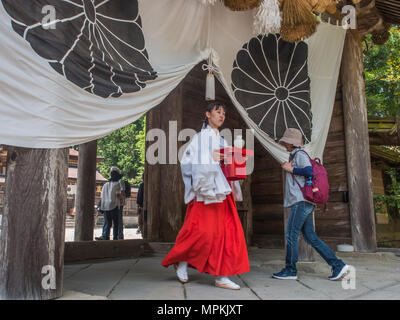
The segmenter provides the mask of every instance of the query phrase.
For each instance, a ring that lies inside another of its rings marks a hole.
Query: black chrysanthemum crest
[[[137,92],[146,86],[146,81],[155,79],[157,75],[150,64],[148,54],[145,48],[145,41],[142,29],[137,0],[2,0],[3,6],[11,18],[13,29],[29,43],[36,53],[48,61],[54,69],[76,85],[91,93],[105,98],[110,97],[118,97],[125,93]],[[56,19],[50,22],[43,20],[46,14],[41,11],[46,6],[55,7]]]
[[[232,88],[236,99],[243,106],[254,123],[276,141],[282,137],[286,128],[297,128],[302,132],[305,143],[310,142],[311,138],[312,122],[310,95],[310,82],[307,63],[308,53],[307,44],[303,42],[291,43],[285,41],[277,34],[270,34],[266,36],[259,35],[246,43],[238,53],[233,66],[232,76]]]

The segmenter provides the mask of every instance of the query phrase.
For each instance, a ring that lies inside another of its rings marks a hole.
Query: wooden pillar
[[[171,92],[160,105],[148,112],[147,117],[147,124],[146,128],[148,133],[152,129],[161,129],[165,134],[166,142],[163,152],[166,152],[166,163],[160,164],[150,164],[146,158],[146,171],[147,181],[145,185],[145,193],[148,221],[147,225],[148,229],[148,238],[154,241],[160,241],[171,242],[175,241],[177,235],[182,225],[184,217],[184,187],[179,164],[178,151],[183,142],[178,142],[178,135],[182,127],[183,106],[182,95],[183,89],[181,84],[176,89]],[[156,143],[156,140],[151,142],[146,142],[146,152],[150,144]]]
[[[67,149],[33,149],[14,147],[8,147],[7,164],[7,175],[5,185],[5,200],[1,228],[0,253],[0,299],[18,299],[41,300],[57,298],[62,295],[63,268],[64,258],[65,220],[67,197]]]
[[[74,241],[93,241],[94,225],[94,209],[95,199],[96,177],[97,142],[97,140],[79,145],[78,169],[77,186],[75,202],[76,211],[75,220],[75,226]]]
[[[174,242],[179,231],[183,224],[185,207],[184,200],[184,186],[178,156],[178,150],[183,143],[178,141],[178,134],[182,128],[183,108],[183,85],[179,85],[175,90],[170,93],[160,106],[161,110],[160,127],[166,134],[167,142],[167,164],[160,165],[160,199],[168,199],[168,201],[161,201],[159,204],[160,213],[159,217],[160,221],[160,237],[162,241],[169,242]]]
[[[160,164],[149,164],[147,156],[147,152],[148,146],[154,142],[146,141],[146,156],[145,167],[146,175],[145,192],[144,196],[145,196],[147,219],[144,223],[146,224],[146,238],[151,241],[160,241],[160,236],[159,232],[160,226],[160,205],[161,201],[160,194]],[[160,105],[147,112],[146,123],[146,140],[147,138],[147,133],[154,128],[160,128]]]
[[[144,185],[143,190],[143,208],[141,213],[142,215],[143,222],[142,226],[143,230],[141,230],[143,240],[148,238],[148,233],[147,228],[148,230],[147,221],[147,202],[146,198],[148,181],[148,176],[147,174],[149,170],[147,165],[145,162],[145,167],[143,181]]]
[[[365,85],[363,77],[363,58],[361,42],[361,38],[357,30],[348,30],[346,36],[342,60],[341,71],[341,77],[343,100],[343,107],[345,131],[346,150],[350,213],[351,217],[353,245],[356,251],[365,252],[375,252],[377,248],[372,187],[371,171],[369,147],[368,125],[366,99],[365,92]]]
[[[303,236],[300,232],[298,243],[298,261],[301,262],[308,262],[315,261],[313,253],[313,249],[311,245],[310,245],[305,241]],[[286,233],[290,212],[290,208],[287,208],[283,207],[284,211],[284,226],[285,238],[284,236],[285,242],[285,249],[286,247]],[[282,170],[283,180],[283,196],[285,193],[285,184],[286,174],[284,170]]]

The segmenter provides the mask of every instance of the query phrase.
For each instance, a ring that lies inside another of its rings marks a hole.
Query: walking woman
[[[225,158],[218,150],[227,146],[226,142],[220,135],[218,129],[225,121],[225,106],[215,102],[209,104],[206,111],[206,117],[202,130],[193,137],[182,158],[181,163],[182,174],[185,186],[185,203],[188,204],[184,223],[178,235],[174,246],[161,263],[165,268],[173,264],[179,280],[185,284],[188,280],[187,267],[193,267],[201,273],[206,273],[216,276],[215,286],[228,289],[237,290],[241,288],[227,277],[250,271],[247,249],[243,230],[238,215],[232,189],[239,193],[236,197],[241,197],[240,187],[231,188],[220,167],[220,161]]]

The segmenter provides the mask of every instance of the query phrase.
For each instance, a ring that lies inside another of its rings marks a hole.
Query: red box
[[[228,181],[233,181],[238,180],[245,179],[247,175],[246,172],[246,164],[245,157],[255,156],[253,150],[244,149],[233,147],[225,147],[227,148],[220,149],[220,153],[224,154],[228,154],[228,158],[220,162],[221,168],[224,174]]]

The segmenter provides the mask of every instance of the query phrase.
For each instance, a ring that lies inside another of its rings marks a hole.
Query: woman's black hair
[[[213,101],[215,102],[212,102],[207,105],[206,112],[211,112],[215,107],[215,110],[220,110],[218,109],[223,108],[225,112],[226,111],[226,107],[225,104],[221,103],[217,101]],[[204,120],[202,129],[206,128],[209,123],[208,120],[207,115]]]

